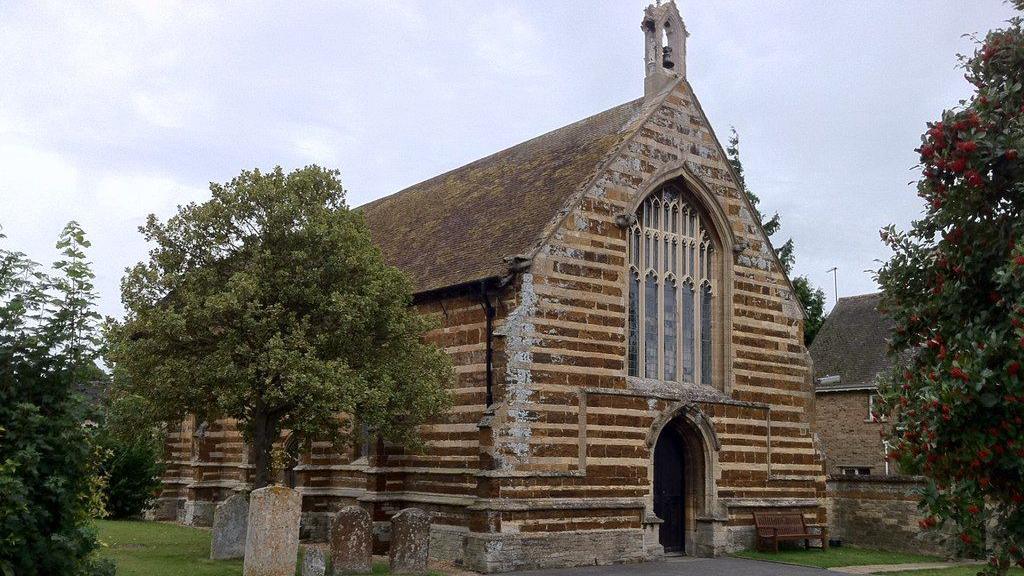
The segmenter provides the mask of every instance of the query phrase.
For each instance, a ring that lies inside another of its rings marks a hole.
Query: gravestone
[[[390,569],[392,573],[422,573],[426,571],[428,561],[431,515],[425,511],[417,508],[406,508],[395,514],[391,520],[391,540],[389,552]]]
[[[297,491],[281,486],[269,486],[253,491],[250,496],[247,534],[243,570],[244,576],[294,576],[298,552],[301,509],[301,498]]]
[[[213,522],[210,559],[215,560],[244,558],[249,509],[248,494],[239,493],[233,495],[218,505],[215,510]]]
[[[319,546],[310,546],[305,549],[301,572],[301,576],[325,576],[326,572],[326,561],[324,549]]]
[[[373,525],[369,513],[364,509],[358,506],[348,506],[343,508],[335,515],[331,528],[331,561],[333,574],[339,575],[349,573],[369,573],[372,568],[371,561],[372,553]]]

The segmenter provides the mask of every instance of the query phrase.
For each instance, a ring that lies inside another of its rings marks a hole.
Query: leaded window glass
[[[711,288],[709,284],[704,284],[702,288],[701,303],[701,373],[703,382],[710,382],[712,370],[712,342],[711,319],[712,299]]]
[[[630,376],[713,385],[713,346],[715,282],[715,251],[706,220],[690,201],[684,188],[673,181],[646,198],[639,208],[629,234],[628,345],[627,369]]]
[[[694,371],[695,361],[694,355],[696,347],[694,339],[695,333],[695,326],[693,321],[695,308],[693,284],[689,280],[684,283],[683,290],[683,308],[682,312],[683,324],[683,380],[689,382],[695,381]]]
[[[665,380],[676,380],[677,339],[676,334],[678,322],[678,316],[676,312],[678,307],[677,300],[675,280],[671,278],[665,282],[663,299],[664,305],[663,325],[664,363],[663,375]]]
[[[644,297],[645,301],[644,312],[644,329],[643,334],[644,342],[654,343],[644,347],[645,369],[645,376],[649,378],[658,378],[658,348],[657,344],[658,336],[658,291],[657,280],[655,274],[648,274],[645,280]]]
[[[634,374],[638,371],[639,349],[639,345],[640,339],[638,325],[638,313],[640,298],[640,287],[639,276],[635,273],[631,273],[629,295],[629,305],[628,316],[629,320],[628,349],[628,368],[630,374]]]

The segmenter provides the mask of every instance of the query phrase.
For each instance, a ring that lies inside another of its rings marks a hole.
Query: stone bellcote
[[[688,33],[674,1],[670,0],[664,3],[659,0],[655,4],[649,5],[645,10],[641,27],[645,38],[645,98],[659,93],[678,78],[685,77],[686,69],[686,40]]]

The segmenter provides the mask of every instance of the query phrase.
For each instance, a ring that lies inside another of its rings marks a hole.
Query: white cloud
[[[293,144],[298,153],[306,162],[318,164],[327,167],[336,167],[341,164],[341,149],[357,144],[351,136],[346,137],[329,127],[311,126],[304,126],[294,130],[293,139]]]
[[[477,14],[469,28],[469,35],[472,40],[476,55],[484,65],[489,67],[499,74],[527,78],[548,74],[549,70],[543,49],[542,37],[531,21],[516,6],[509,4],[499,4],[492,10]]]
[[[155,127],[162,128],[178,128],[193,125],[195,118],[204,116],[206,108],[201,101],[199,96],[192,92],[180,89],[173,89],[161,92],[147,91],[140,91],[132,94],[132,103],[135,110],[142,119]]]
[[[74,165],[61,155],[24,144],[5,143],[0,145],[0,222],[5,228],[30,229],[61,214],[66,213],[82,205],[80,172]]]
[[[171,214],[176,206],[208,199],[209,193],[207,189],[183,184],[163,175],[110,173],[103,176],[96,182],[94,189],[97,209],[101,210],[112,220],[140,224],[151,212],[163,216]]]

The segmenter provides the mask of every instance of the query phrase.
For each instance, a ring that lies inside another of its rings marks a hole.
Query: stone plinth
[[[331,553],[333,574],[360,573],[367,573],[371,571],[373,524],[369,513],[361,507],[355,506],[349,506],[342,509],[336,514],[331,527]]]
[[[389,552],[390,569],[392,573],[421,573],[426,572],[429,550],[431,514],[417,508],[408,508],[400,511],[391,518],[391,540]]]
[[[244,558],[247,531],[249,510],[248,495],[239,493],[232,496],[218,505],[215,510],[213,522],[210,558],[214,560]]]
[[[301,511],[301,497],[296,491],[280,486],[270,486],[253,491],[250,496],[248,522],[243,571],[244,576],[293,576],[295,572],[299,540],[299,526]]]

